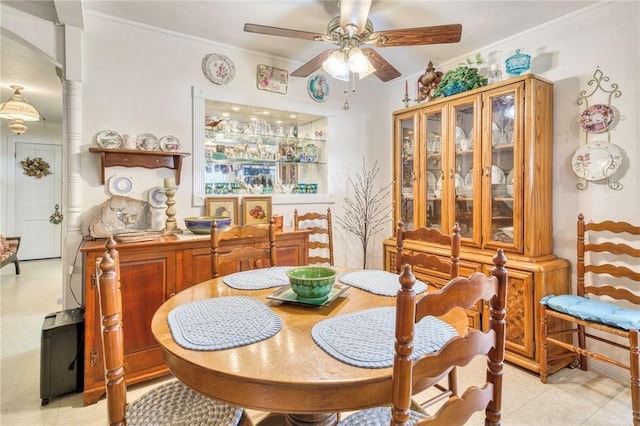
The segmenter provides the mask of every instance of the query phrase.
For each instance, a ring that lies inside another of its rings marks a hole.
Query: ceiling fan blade
[[[306,77],[321,67],[323,62],[328,58],[330,54],[334,52],[337,49],[330,49],[323,52],[300,67],[294,71],[289,75],[299,77]]]
[[[374,73],[378,78],[384,82],[389,81],[401,76],[401,73],[396,69],[387,61],[380,55],[374,50],[370,48],[365,48],[361,50],[368,58],[370,62],[376,70]]]
[[[340,26],[343,28],[350,24],[355,24],[358,28],[358,33],[361,33],[364,29],[367,22],[369,12],[372,0],[340,0]]]
[[[321,34],[289,29],[246,23],[244,26],[244,31],[247,32],[255,33],[278,36],[301,39],[313,41],[324,41],[329,37],[325,34]]]
[[[446,25],[382,31],[371,34],[368,41],[373,43],[375,47],[388,47],[435,44],[459,42],[461,38],[462,26],[461,24]]]

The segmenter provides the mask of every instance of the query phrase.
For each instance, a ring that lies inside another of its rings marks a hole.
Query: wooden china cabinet
[[[489,272],[496,249],[503,248],[508,259],[509,286],[507,300],[507,360],[534,371],[539,371],[538,340],[538,303],[544,295],[568,291],[570,286],[570,265],[567,260],[557,258],[553,253],[552,225],[552,148],[553,84],[529,74],[463,93],[394,112],[394,219],[403,221],[407,227],[433,227],[449,233],[457,222],[461,228],[462,244],[460,260],[460,275],[467,275],[474,271]],[[450,249],[433,244],[404,242],[405,248],[417,252],[430,252],[447,257]],[[468,312],[469,324],[474,327],[487,328],[487,306],[480,306],[477,310]],[[394,271],[395,238],[384,241],[385,269]],[[448,277],[436,276],[428,271],[418,271],[418,275],[437,286],[446,283]]]
[[[124,358],[127,384],[138,383],[170,373],[164,362],[161,348],[151,333],[151,319],[157,309],[167,300],[186,288],[211,278],[211,238],[182,239],[168,235],[156,241],[133,243],[117,243],[120,262],[120,277],[123,306],[122,316],[125,346]],[[84,378],[83,401],[85,405],[95,403],[105,392],[100,313],[96,282],[96,272],[100,258],[104,253],[106,239],[84,241],[81,249],[83,257],[85,323],[84,350]],[[309,230],[286,230],[276,233],[276,246],[278,266],[296,266],[308,264]],[[267,238],[243,238],[243,239],[221,241],[221,250],[229,251],[238,246],[250,245],[264,247],[268,245]]]

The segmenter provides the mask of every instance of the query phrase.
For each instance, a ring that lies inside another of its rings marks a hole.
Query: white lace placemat
[[[201,300],[178,306],[168,313],[168,323],[173,337],[177,344],[188,349],[207,351],[227,349],[247,345],[264,340],[278,333],[282,327],[282,323],[279,317],[260,301],[254,298],[243,296],[229,296]]]
[[[316,324],[312,329],[312,336],[317,345],[330,355],[347,364],[365,368],[384,368],[393,366],[395,350],[395,307],[382,307],[369,309],[324,320]],[[416,325],[413,346],[413,358],[439,350],[448,340],[457,334],[455,329],[450,325],[435,317],[427,316]]]
[[[399,275],[390,272],[378,270],[360,270],[358,271],[345,272],[337,277],[340,282],[378,295],[387,296],[396,296],[398,291],[401,287],[399,281]],[[427,286],[424,282],[417,280],[414,289],[417,295],[427,290]]]
[[[289,284],[289,278],[286,274],[287,270],[291,269],[290,265],[283,267],[275,267],[251,270],[231,274],[222,278],[225,284],[233,288],[241,290],[256,290],[282,286]]]

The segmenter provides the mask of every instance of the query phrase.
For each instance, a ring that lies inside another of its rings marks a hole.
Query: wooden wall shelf
[[[184,152],[146,151],[119,149],[107,149],[96,147],[90,147],[89,152],[99,153],[101,157],[101,183],[105,184],[105,168],[113,166],[132,167],[142,167],[151,169],[163,167],[176,170],[176,184],[180,184],[182,161],[183,157],[189,156],[191,154]]]

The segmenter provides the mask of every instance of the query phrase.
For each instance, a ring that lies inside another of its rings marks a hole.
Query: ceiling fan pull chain
[[[348,109],[349,111],[350,107],[348,100],[348,82],[345,82],[345,86],[344,90],[345,96],[345,101],[343,106],[343,110],[347,111]]]

